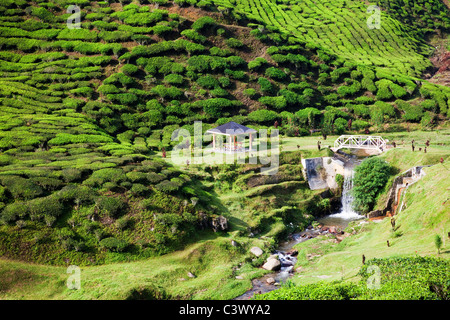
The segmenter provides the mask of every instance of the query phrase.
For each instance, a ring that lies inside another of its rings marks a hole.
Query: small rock
[[[235,247],[239,246],[238,245],[238,244],[235,240],[231,240],[231,245]]]
[[[335,234],[336,232],[336,227],[334,226],[331,227],[327,230],[331,233]]]
[[[196,276],[190,272],[188,272],[187,275],[191,278],[196,278]]]
[[[179,281],[185,281],[187,279],[183,278],[180,278]]]
[[[259,257],[260,256],[263,254],[263,250],[261,248],[257,247],[252,247],[250,250],[250,252]]]
[[[266,282],[271,285],[274,284],[275,284],[276,281],[275,280],[273,277],[268,277],[270,278],[267,278]]]
[[[234,277],[239,280],[243,280],[244,278],[243,277],[239,275],[239,276]]]

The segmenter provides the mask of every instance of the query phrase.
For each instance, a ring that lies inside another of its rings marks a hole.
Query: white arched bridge
[[[334,143],[334,152],[342,148],[366,149],[377,150],[381,152],[386,151],[386,141],[382,137],[378,136],[353,135],[352,135],[341,135]]]

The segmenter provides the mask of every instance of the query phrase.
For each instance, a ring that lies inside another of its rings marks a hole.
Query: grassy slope
[[[244,292],[251,287],[249,278],[263,274],[263,270],[253,268],[248,264],[244,265],[240,271],[234,272],[232,267],[236,265],[242,258],[241,254],[249,244],[239,241],[242,247],[235,248],[231,246],[229,239],[222,237],[214,239],[200,241],[182,250],[159,257],[132,263],[120,263],[91,267],[82,267],[81,272],[81,290],[70,290],[66,288],[66,281],[68,277],[65,267],[55,267],[0,260],[0,276],[3,280],[0,284],[0,299],[126,299],[132,290],[138,290],[154,288],[160,292],[165,291],[171,298],[216,299],[229,299]],[[262,241],[255,240],[252,245],[264,246]],[[235,280],[236,275],[242,275],[245,280]],[[198,277],[192,278],[187,276],[189,271]]]
[[[243,206],[239,194],[229,191],[220,193],[219,198],[228,207],[228,216],[232,229],[228,234],[207,232],[198,235],[197,243],[188,246],[184,249],[163,256],[130,263],[118,263],[100,266],[83,267],[81,273],[81,291],[69,291],[65,285],[68,275],[65,267],[44,266],[0,259],[0,298],[7,299],[122,299],[127,298],[132,290],[141,290],[147,288],[161,288],[172,297],[199,299],[229,299],[244,292],[251,286],[250,279],[265,274],[264,270],[253,267],[248,250],[251,246],[270,247],[269,241],[239,235],[248,227],[248,208]],[[294,282],[301,284],[322,280],[324,276],[332,276],[326,280],[340,279],[343,271],[346,279],[353,279],[360,266],[362,253],[366,255],[367,259],[394,255],[427,254],[435,254],[433,235],[438,232],[441,234],[450,227],[448,216],[449,210],[446,193],[441,191],[449,188],[449,182],[441,172],[449,167],[444,163],[427,169],[427,176],[408,190],[407,203],[408,208],[399,215],[397,225],[403,236],[394,239],[388,219],[378,223],[365,224],[357,234],[346,239],[338,245],[325,238],[317,238],[299,245],[299,266],[303,266],[303,270],[294,277]],[[402,164],[407,167],[414,165],[417,157],[423,162],[428,156],[435,160],[437,156],[448,156],[448,146],[435,146],[435,144],[448,143],[448,139],[433,139],[428,155],[416,153],[414,158],[409,156],[410,150],[391,150],[382,156],[395,165]],[[301,146],[300,150],[307,156],[324,156],[324,149],[320,153],[313,148],[318,137],[302,137],[300,138],[286,138],[283,143],[285,151],[297,149],[297,143]],[[421,141],[433,132],[413,133],[417,141]],[[315,193],[299,190],[297,197],[303,199]],[[447,243],[440,255],[446,258],[450,257]],[[310,261],[305,257],[309,253],[322,255]],[[230,246],[231,239],[236,240],[241,246],[237,248]],[[192,279],[187,276],[187,272],[193,272],[198,278]],[[266,235],[277,230],[274,224]],[[386,242],[389,238],[392,246],[387,249]],[[243,276],[244,280],[234,279],[238,275]],[[442,131],[440,136],[444,137],[446,131]],[[431,209],[424,213],[422,208]],[[333,136],[326,140],[332,142]],[[429,199],[435,199],[431,205]]]
[[[407,190],[405,203],[407,208],[396,217],[396,234],[392,231],[390,220],[386,218],[380,222],[369,222],[361,225],[357,222],[353,224],[353,228],[359,232],[336,244],[332,237],[319,237],[296,246],[299,251],[299,257],[298,266],[302,266],[302,271],[293,278],[294,283],[301,284],[311,283],[321,280],[337,280],[342,278],[352,280],[357,280],[355,276],[361,265],[362,254],[366,259],[419,254],[420,255],[435,255],[434,236],[439,233],[445,241],[440,256],[444,258],[450,258],[450,253],[447,234],[450,227],[448,193],[450,182],[448,178],[449,165],[445,163],[436,165],[425,169],[426,176]],[[408,157],[401,157],[401,152],[396,150],[386,153],[386,159],[392,154],[399,163],[408,163]],[[318,255],[310,259],[307,258],[307,254]],[[390,243],[390,247],[385,243],[388,239]]]

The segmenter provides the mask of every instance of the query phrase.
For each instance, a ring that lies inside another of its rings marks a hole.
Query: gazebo
[[[213,137],[213,152],[231,153],[246,152],[245,148],[241,139],[237,139],[237,137],[242,136],[249,136],[249,146],[248,151],[252,151],[253,135],[258,131],[239,124],[232,121],[212,129],[207,130],[206,133],[211,133]],[[216,142],[216,135],[221,135],[227,137],[225,141],[222,146],[218,146]],[[228,143],[225,142],[228,140]]]

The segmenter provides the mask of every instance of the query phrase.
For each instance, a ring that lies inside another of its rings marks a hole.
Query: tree
[[[436,248],[438,252],[439,255],[440,253],[440,249],[442,246],[442,239],[440,235],[435,235],[434,241]]]
[[[363,213],[369,212],[375,203],[379,193],[384,187],[391,173],[391,168],[389,164],[380,158],[370,158],[363,161],[355,170],[355,175],[353,181],[354,209]]]

